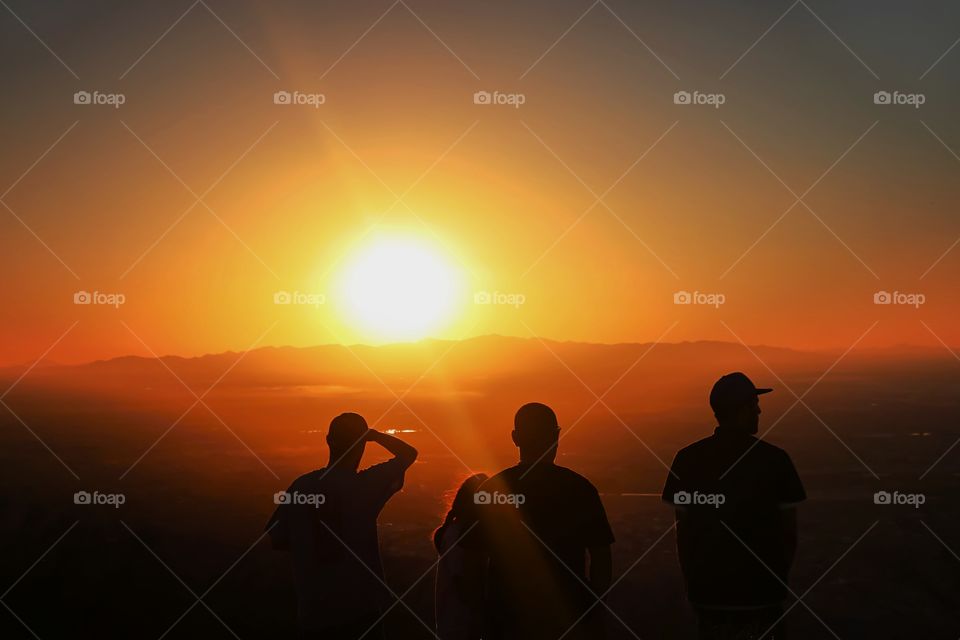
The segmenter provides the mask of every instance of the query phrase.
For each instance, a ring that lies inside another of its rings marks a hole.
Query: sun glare
[[[379,341],[420,339],[443,328],[451,322],[461,302],[463,285],[461,271],[454,266],[433,246],[416,238],[400,236],[379,237],[360,248],[347,262],[339,277],[339,299],[343,301],[347,321],[362,334]]]

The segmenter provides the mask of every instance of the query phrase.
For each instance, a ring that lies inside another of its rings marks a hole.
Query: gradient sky
[[[845,349],[863,337],[863,346],[960,344],[958,275],[960,224],[960,125],[957,121],[960,9],[955,3],[851,2],[423,2],[36,2],[9,0],[0,11],[0,53],[5,58],[0,181],[0,259],[4,268],[0,363],[32,362],[56,342],[46,358],[67,363],[132,353],[196,354],[276,344],[378,341],[355,326],[334,294],[338,268],[378,234],[406,234],[428,241],[461,270],[466,284],[457,319],[435,334],[446,339],[491,333],[601,342],[716,339],[799,347]],[[279,290],[324,293],[322,307],[276,306],[272,295]],[[72,304],[77,290],[124,293],[122,308]],[[80,90],[125,94],[123,106],[74,105],[73,93]],[[324,94],[320,108],[272,103],[275,90]],[[522,107],[473,104],[477,90],[524,94]],[[923,306],[874,305],[876,291],[923,293]],[[675,305],[675,291],[723,293],[723,306]],[[924,94],[923,106],[874,105],[874,91]],[[675,91],[724,94],[722,107],[673,104]],[[523,306],[475,305],[477,290],[523,294]]]

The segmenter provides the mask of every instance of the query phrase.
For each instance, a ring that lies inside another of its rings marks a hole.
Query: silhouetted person
[[[486,565],[485,640],[559,638],[603,638],[603,607],[595,602],[605,593],[611,582],[611,544],[615,541],[597,490],[586,478],[554,463],[560,431],[555,413],[546,405],[533,403],[522,406],[516,413],[512,437],[520,452],[520,463],[497,474],[484,483],[476,495],[478,520],[476,528],[470,531],[464,543],[471,551],[467,567],[475,571]]]
[[[267,524],[274,548],[292,551],[298,606],[298,619],[302,639],[355,640],[364,634],[371,639],[383,638],[381,616],[388,601],[379,551],[377,518],[389,498],[403,487],[405,472],[417,458],[417,450],[397,438],[368,428],[364,418],[354,413],[343,413],[332,420],[326,439],[329,449],[329,462],[326,467],[306,474],[296,479],[285,494],[278,494],[278,507]],[[391,460],[357,471],[367,442],[378,443],[394,456]]]
[[[760,420],[759,396],[772,390],[756,388],[745,374],[737,372],[722,376],[711,389],[710,404],[719,424],[712,435],[688,446],[677,453],[663,491],[663,500],[676,507],[678,552],[689,598],[698,615],[701,639],[765,638],[775,640],[783,639],[782,603],[787,594],[786,584],[797,544],[796,504],[806,499],[803,486],[787,452],[755,437]]]
[[[434,544],[440,557],[437,570],[435,593],[435,605],[437,634],[441,640],[472,640],[480,637],[482,618],[482,603],[479,590],[469,588],[465,581],[471,578],[466,566],[468,553],[461,543],[472,524],[476,524],[476,512],[475,493],[488,478],[485,474],[476,474],[467,478],[458,489],[442,524],[434,533]]]

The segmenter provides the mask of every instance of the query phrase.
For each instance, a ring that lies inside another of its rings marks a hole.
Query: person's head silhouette
[[[759,405],[759,395],[771,392],[772,388],[757,388],[751,380],[744,374],[740,372],[734,372],[722,376],[714,385],[710,394],[710,404],[720,427],[727,431],[751,434],[757,433],[761,411]]]
[[[364,452],[368,427],[364,418],[357,413],[342,413],[331,421],[326,440],[330,450],[330,457],[329,466],[336,466],[341,468],[357,470]]]
[[[529,464],[544,463],[552,463],[556,456],[558,439],[560,431],[556,415],[552,409],[543,403],[529,403],[522,406],[515,415],[512,436],[513,441],[519,449],[521,461]]]

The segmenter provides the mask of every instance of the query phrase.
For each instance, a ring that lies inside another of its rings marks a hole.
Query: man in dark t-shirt
[[[328,434],[329,464],[324,468],[307,473],[296,479],[287,491],[274,495],[278,505],[267,526],[274,548],[291,552],[298,603],[298,623],[301,640],[355,640],[362,635],[371,640],[382,637],[382,613],[389,602],[389,592],[385,586],[379,548],[377,518],[389,499],[402,488],[406,471],[418,456],[415,448],[390,435],[370,429],[361,415],[345,412],[333,419]],[[366,443],[378,444],[394,456],[388,461],[358,471]]]
[[[701,639],[756,638],[783,639],[782,603],[787,595],[786,585],[795,550],[797,530],[795,506],[806,498],[801,481],[787,452],[756,437],[760,412],[758,396],[772,390],[756,388],[745,374],[737,372],[720,377],[710,393],[710,402],[719,425],[711,435],[677,452],[663,490],[663,500],[676,508],[678,552],[690,602],[698,613]]]
[[[498,473],[485,482],[475,495],[478,522],[462,542],[472,556],[470,563],[485,569],[485,639],[603,638],[603,622],[597,600],[608,589],[611,579],[610,545],[615,541],[597,490],[588,480],[571,470],[554,464],[559,432],[556,415],[547,405],[533,403],[522,406],[515,416],[514,442],[520,450],[520,463]]]

